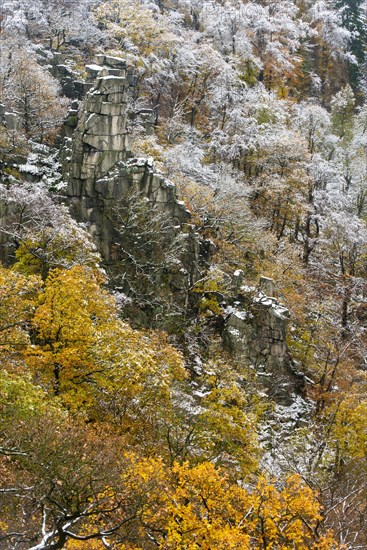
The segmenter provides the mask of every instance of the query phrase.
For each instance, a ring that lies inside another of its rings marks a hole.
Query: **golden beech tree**
[[[359,398],[351,394],[335,407],[334,418],[334,422],[331,431],[332,442],[337,450],[338,461],[346,463],[349,459],[367,459],[367,429],[365,421],[367,410],[367,400]]]
[[[335,547],[331,534],[318,536],[317,531],[321,520],[320,505],[311,489],[304,484],[298,475],[290,476],[281,490],[261,476],[255,490],[249,491],[230,481],[225,472],[217,468],[211,463],[207,462],[192,468],[186,463],[182,465],[175,464],[172,469],[174,487],[174,493],[168,503],[165,538],[158,547],[167,550],[175,549],[198,550],[256,549],[261,550],[280,549],[285,550],[298,549],[330,550]]]
[[[244,549],[249,548],[250,537],[247,532],[245,518],[248,507],[247,494],[240,487],[230,484],[224,475],[210,463],[204,463],[192,469],[187,463],[181,466],[176,464],[172,471],[176,479],[177,486],[168,510],[169,514],[167,525],[167,539],[161,547],[172,550],[179,548],[192,550],[201,548],[205,550],[215,549]]]
[[[77,419],[61,407],[61,401],[33,385],[29,379],[0,372],[0,409],[2,421],[0,433],[0,473],[2,480],[0,499],[3,514],[0,526],[0,543],[39,550],[113,548],[128,550],[177,550],[244,550],[248,549],[327,550],[334,548],[331,536],[317,537],[317,528],[321,519],[320,506],[311,490],[303,484],[299,476],[291,476],[281,490],[262,477],[252,491],[231,480],[224,470],[209,462],[192,467],[188,463],[166,466],[160,458],[142,457],[138,452],[129,450],[125,437],[112,434],[107,426],[98,428]]]
[[[208,458],[221,465],[230,464],[234,459],[237,465],[236,474],[241,470],[244,474],[251,472],[256,469],[259,450],[256,435],[257,418],[254,411],[245,412],[246,400],[244,394],[235,383],[226,388],[215,389],[202,401],[206,409],[200,416],[199,421],[202,427],[201,440],[207,438]]]
[[[29,339],[27,330],[30,326],[31,321],[37,301],[37,297],[42,287],[42,283],[40,278],[36,276],[26,277],[0,266],[0,347],[1,353],[20,350],[29,344]]]
[[[70,389],[70,383],[79,382],[85,376],[96,370],[91,353],[91,349],[98,335],[98,330],[114,316],[112,299],[108,296],[107,292],[100,291],[99,283],[103,282],[99,274],[78,266],[70,270],[61,270],[57,269],[51,272],[46,282],[44,291],[39,298],[39,303],[33,319],[33,325],[36,332],[35,340],[37,344],[28,351],[28,362],[34,365],[42,381],[52,386],[56,395]]]
[[[317,536],[316,531],[321,519],[320,507],[311,489],[305,486],[298,476],[291,476],[280,491],[272,484],[262,477],[254,491],[249,491],[230,481],[225,472],[208,461],[192,468],[188,463],[181,465],[176,463],[169,470],[158,460],[147,459],[139,460],[134,456],[130,467],[122,477],[126,493],[131,491],[144,496],[138,518],[134,518],[133,530],[130,523],[130,536],[126,536],[125,527],[106,539],[105,543],[111,543],[113,547],[129,550],[149,550],[157,547],[163,550],[276,550],[333,550],[336,546],[331,534]],[[88,548],[98,548],[76,540],[69,540],[67,549]],[[115,521],[122,521],[121,510],[116,512]],[[86,524],[84,528],[92,530],[97,528]]]
[[[269,483],[264,477],[260,477],[255,490],[251,496],[252,512],[250,516],[251,520],[251,532],[256,541],[253,548],[266,549],[274,548],[306,550],[310,548],[319,549],[333,549],[333,541],[330,535],[318,537],[317,530],[322,519],[320,505],[312,490],[303,483],[299,475],[293,475],[288,478],[284,486],[280,491],[273,483]]]
[[[0,442],[0,472],[1,480],[0,503],[2,514],[0,525],[0,547],[46,550],[63,548],[72,539],[79,548],[84,540],[84,549],[103,547],[102,541],[108,539],[121,545],[124,541],[144,540],[144,513],[149,517],[165,507],[165,488],[167,475],[160,460],[143,459],[135,454],[126,452],[126,443],[123,437],[92,429],[61,408],[60,400],[48,395],[25,378],[0,372],[0,407],[1,419]],[[99,540],[99,547],[93,544],[94,539]]]
[[[183,379],[185,375],[181,357],[165,340],[165,336],[158,333],[152,334],[136,331],[118,318],[115,302],[111,295],[100,287],[104,280],[99,271],[80,266],[76,266],[69,270],[56,269],[50,272],[33,319],[36,343],[26,352],[28,364],[32,367],[35,378],[62,398],[63,402],[74,409],[82,407],[93,417],[98,414],[109,420],[115,415],[123,429],[130,430],[137,417],[143,422],[149,422],[154,414],[151,405],[160,405],[164,407],[165,399],[169,397],[170,387],[175,379]]]

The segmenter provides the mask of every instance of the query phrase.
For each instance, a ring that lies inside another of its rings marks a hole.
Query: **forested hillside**
[[[367,548],[367,2],[352,0],[2,0],[0,14],[0,548],[26,550],[85,549],[160,550],[354,550]]]

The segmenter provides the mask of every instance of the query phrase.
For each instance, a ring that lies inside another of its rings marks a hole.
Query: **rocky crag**
[[[74,104],[65,125],[62,158],[64,178],[68,183],[67,194],[73,214],[77,220],[86,223],[103,257],[115,286],[128,296],[125,307],[137,322],[172,328],[175,320],[182,323],[190,306],[191,289],[209,266],[211,244],[200,240],[191,221],[191,216],[184,203],[178,200],[175,186],[154,170],[153,159],[134,158],[131,148],[127,112],[128,70],[124,59],[99,54],[95,64],[86,67],[93,85],[79,108]],[[239,271],[233,275],[232,297],[222,304],[224,321],[222,334],[225,345],[237,359],[254,366],[265,387],[270,388],[275,397],[289,396],[301,388],[303,379],[294,373],[286,344],[286,335],[289,313],[274,297],[274,282],[263,277],[258,289],[243,285],[243,273]]]
[[[191,220],[191,215],[184,203],[178,200],[175,186],[155,170],[152,158],[135,158],[131,149],[127,103],[128,89],[132,84],[126,62],[122,59],[100,54],[93,65],[87,66],[89,77],[85,87],[86,93],[83,102],[73,102],[63,130],[63,144],[60,155],[63,179],[67,184],[66,199],[75,218],[86,225],[101,254],[115,289],[119,291],[124,301],[124,311],[137,325],[161,327],[170,331],[181,330],[185,320],[195,319],[198,296],[194,285],[208,273],[213,243],[200,239]],[[226,298],[218,297],[222,313],[221,332],[224,344],[236,360],[255,367],[258,378],[271,396],[280,401],[289,400],[303,389],[303,377],[296,372],[288,351],[286,340],[289,312],[275,297],[275,286],[273,280],[262,278],[258,287],[250,287],[244,284],[244,272],[238,271],[233,275]],[[17,168],[29,178],[39,180],[44,171],[39,162],[40,155],[32,153],[38,160],[38,165],[31,162]],[[143,114],[149,122],[147,131],[151,131],[152,113],[147,112]]]
[[[223,333],[224,344],[238,361],[244,360],[256,369],[257,378],[266,389],[271,397],[281,401],[291,403],[295,394],[302,392],[304,385],[304,376],[295,367],[290,356],[286,340],[290,315],[289,311],[275,296],[275,283],[271,278],[261,277],[257,287],[244,284],[244,273],[239,269],[233,276],[233,283],[234,287],[233,298],[225,307],[226,316]]]
[[[160,174],[155,171],[152,159],[133,158],[128,128],[127,93],[129,83],[125,61],[119,58],[99,55],[96,64],[86,67],[90,74],[94,74],[95,82],[78,111],[74,105],[66,122],[64,146],[62,151],[63,177],[68,183],[67,194],[74,217],[79,221],[86,223],[102,255],[114,283],[131,296],[132,277],[138,277],[138,272],[149,271],[142,276],[146,283],[139,291],[134,283],[134,298],[144,304],[145,314],[163,317],[162,303],[165,302],[165,310],[174,308],[180,316],[187,308],[189,290],[195,282],[205,261],[204,254],[200,254],[200,249],[206,247],[200,241],[190,220],[191,216],[184,203],[178,200],[175,187]],[[138,225],[144,209],[145,217],[144,225],[150,225],[150,232]],[[141,240],[128,249],[127,243],[135,238]],[[157,288],[161,294],[157,302]],[[130,226],[132,218],[137,222]],[[157,218],[161,217],[161,228]],[[154,295],[147,299],[147,294]]]

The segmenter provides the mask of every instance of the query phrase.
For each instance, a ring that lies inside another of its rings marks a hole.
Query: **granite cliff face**
[[[69,156],[63,158],[65,175],[68,182],[68,194],[70,198],[77,197],[78,201],[87,197],[95,198],[96,194],[94,188],[97,180],[107,174],[110,169],[115,166],[118,161],[127,159],[130,155],[127,130],[126,95],[126,63],[122,60],[108,57],[110,65],[106,66],[100,66],[95,85],[87,95],[79,111],[73,108],[66,122],[66,126],[75,127],[73,134],[67,138],[64,150]],[[103,55],[101,61],[105,60]]]
[[[79,112],[73,109],[66,125],[76,124],[75,130],[71,137],[67,137],[63,153],[64,176],[68,183],[67,193],[76,217],[90,225],[90,231],[101,246],[104,257],[107,261],[114,257],[111,248],[111,229],[105,221],[106,210],[110,210],[111,205],[124,198],[132,191],[147,198],[152,206],[160,206],[163,210],[168,211],[176,224],[187,224],[190,220],[190,214],[183,203],[177,200],[175,187],[162,176],[154,171],[153,161],[149,159],[139,159],[133,158],[130,145],[126,99],[126,93],[128,84],[126,63],[122,59],[106,56],[98,56],[99,65],[90,66],[96,72],[99,68],[95,85],[88,94]]]
[[[258,287],[243,285],[243,272],[238,269],[233,278],[236,288],[234,292],[235,299],[226,307],[226,317],[223,334],[224,344],[239,361],[244,360],[255,368],[258,378],[267,389],[272,397],[285,401],[292,401],[292,394],[302,391],[304,383],[302,375],[296,372],[289,353],[286,341],[288,325],[290,317],[288,309],[275,298],[275,284],[273,280],[262,276]]]
[[[170,331],[180,331],[185,322],[195,319],[198,294],[192,292],[196,282],[208,273],[214,243],[200,239],[185,204],[178,200],[175,186],[154,169],[153,158],[134,158],[131,149],[127,100],[128,87],[132,84],[125,60],[100,54],[95,64],[87,66],[89,77],[85,87],[85,99],[80,103],[74,102],[63,129],[63,144],[60,155],[63,180],[67,182],[67,201],[76,220],[85,224],[100,252],[114,288],[122,294],[125,312],[137,325],[161,327]],[[274,282],[263,277],[258,288],[245,286],[243,272],[238,271],[233,275],[229,293],[220,305],[222,311],[221,332],[224,344],[237,361],[243,361],[255,368],[259,378],[273,396],[282,399],[301,389],[303,380],[294,372],[286,342],[289,311],[274,298]],[[41,157],[37,148],[37,165],[29,162],[16,168],[29,180],[40,181],[43,171],[39,165]],[[8,255],[8,237],[2,233],[0,250]],[[6,207],[0,203],[0,217],[2,222],[10,215]],[[0,114],[8,125],[13,121],[4,110],[0,110]],[[151,132],[152,114],[146,111],[144,114]],[[48,158],[52,156],[46,147]]]
[[[73,215],[79,221],[86,223],[103,257],[115,286],[126,294],[125,311],[142,324],[158,325],[169,329],[182,322],[192,304],[190,290],[208,266],[208,243],[200,241],[190,220],[192,215],[177,198],[175,186],[154,170],[153,159],[133,158],[129,136],[127,106],[128,71],[124,59],[100,55],[96,64],[86,67],[96,81],[78,111],[74,106],[66,122],[64,147],[62,151],[64,178],[68,183],[67,193]],[[281,397],[296,390],[302,383],[291,371],[286,341],[286,335],[289,313],[274,297],[274,283],[264,277],[258,290],[243,285],[243,272],[236,272],[233,278],[233,297],[224,306],[224,326],[222,334],[225,345],[237,359],[252,364],[267,388],[275,388]]]
[[[134,158],[131,148],[127,101],[128,89],[133,83],[124,59],[100,54],[95,64],[87,66],[89,77],[85,85],[84,100],[80,103],[74,101],[63,129],[63,145],[60,152],[63,180],[67,183],[66,200],[75,219],[85,224],[100,252],[114,289],[120,293],[126,315],[137,325],[159,327],[174,333],[180,332],[185,324],[197,320],[198,293],[196,283],[208,275],[214,246],[211,241],[202,240],[197,233],[185,204],[178,200],[175,186],[155,170],[152,158]],[[215,296],[222,312],[218,326],[225,346],[237,361],[246,363],[256,370],[258,378],[271,396],[281,401],[292,400],[292,395],[302,390],[303,378],[296,373],[288,352],[286,341],[289,312],[274,296],[274,281],[262,277],[259,287],[250,287],[244,284],[244,273],[239,270],[231,277],[223,273],[224,280],[231,280],[226,296]],[[55,186],[59,181],[57,150],[53,152],[46,147],[34,145],[26,164],[15,165],[28,181],[54,180]],[[11,262],[11,258],[5,258],[13,248],[7,235],[2,232],[0,246],[3,261]],[[10,214],[9,208],[0,202],[0,222],[5,223]],[[0,107],[0,118],[8,125],[13,124],[13,118]],[[148,134],[152,129],[152,112],[145,111]],[[47,166],[43,167],[42,158],[47,163],[51,158],[55,173]]]
[[[65,142],[62,152],[64,178],[68,183],[67,194],[73,215],[79,221],[86,223],[101,253],[115,287],[126,294],[125,311],[139,323],[171,329],[179,325],[192,309],[193,302],[190,290],[208,266],[210,245],[200,240],[191,221],[191,216],[184,203],[178,201],[175,186],[154,170],[153,159],[133,158],[129,134],[127,109],[128,71],[125,61],[115,57],[99,55],[96,63],[87,67],[93,86],[87,94],[79,110],[74,105],[67,120],[64,132]],[[233,297],[224,304],[224,324],[222,334],[225,345],[237,360],[253,365],[264,384],[277,397],[283,398],[302,387],[302,381],[293,373],[286,343],[286,335],[289,313],[274,297],[274,284],[270,279],[262,278],[259,289],[243,286],[243,273],[239,271],[233,277]]]
[[[98,64],[89,66],[89,71],[95,74],[95,85],[88,93],[79,111],[73,108],[66,122],[65,143],[62,152],[64,178],[68,183],[67,194],[74,217],[79,221],[86,223],[101,253],[116,286],[136,300],[148,316],[162,317],[167,309],[176,309],[178,314],[182,314],[187,308],[189,290],[199,275],[204,259],[200,254],[201,244],[190,221],[191,216],[184,203],[178,201],[175,186],[154,170],[153,159],[136,158],[132,155],[129,135],[126,93],[129,85],[125,60],[103,55],[97,58]],[[144,282],[139,290],[133,280],[139,278]]]

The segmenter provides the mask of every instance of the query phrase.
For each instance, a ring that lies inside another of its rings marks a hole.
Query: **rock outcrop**
[[[126,63],[122,60],[116,60],[113,68],[101,67],[94,87],[87,95],[79,111],[76,128],[71,145],[71,155],[65,167],[68,171],[69,195],[81,197],[95,195],[93,187],[97,179],[104,176],[120,160],[126,160],[130,155],[129,139],[127,129],[126,86]],[[74,107],[72,115],[76,115]]]
[[[18,132],[22,126],[22,122],[19,113],[13,112],[8,112],[4,104],[0,104],[0,124],[4,125],[9,131]]]
[[[200,241],[190,220],[191,216],[184,204],[177,199],[175,186],[155,170],[152,158],[133,158],[129,135],[127,107],[128,72],[125,61],[119,58],[101,55],[95,64],[88,66],[90,76],[95,82],[78,111],[75,103],[66,122],[63,154],[64,178],[68,183],[67,194],[74,218],[86,224],[101,253],[114,285],[127,297],[124,303],[125,312],[139,324],[152,324],[171,329],[176,325],[180,327],[190,305],[190,290],[199,278],[203,267],[209,266],[205,243]],[[252,365],[274,397],[286,398],[302,386],[302,382],[293,371],[286,343],[286,335],[289,312],[274,296],[273,280],[262,277],[259,289],[243,285],[244,274],[240,271],[234,274],[230,296],[222,305],[226,312],[222,336],[226,346],[238,360],[243,360]],[[152,125],[152,113],[142,113]]]
[[[155,170],[152,159],[133,158],[128,127],[127,101],[126,97],[129,84],[125,61],[119,58],[101,55],[97,57],[97,64],[89,66],[89,73],[95,76],[95,85],[88,93],[78,112],[75,103],[66,122],[65,139],[62,155],[64,178],[68,183],[67,193],[73,215],[79,221],[86,223],[115,281],[130,269],[138,269],[141,262],[152,271],[149,288],[144,291],[152,294],[154,285],[160,290],[166,286],[168,304],[172,301],[168,294],[173,294],[173,302],[179,306],[178,312],[187,306],[189,288],[199,275],[200,243],[190,222],[191,216],[184,203],[178,201],[175,186]],[[135,237],[126,231],[126,218],[128,211],[136,217],[145,207],[145,225],[157,234],[162,233],[155,245],[144,242],[147,232],[135,227],[136,239],[144,239],[132,243],[129,250],[126,243]],[[152,222],[159,211],[163,221],[164,231]],[[132,292],[126,279],[120,285],[124,292]],[[153,265],[159,256],[162,267]],[[143,113],[150,124],[151,120],[147,113]],[[157,315],[156,308],[152,306],[152,314]]]
[[[183,203],[177,200],[175,186],[169,182],[161,175],[155,172],[152,160],[132,158],[128,126],[128,119],[126,103],[127,77],[127,68],[124,60],[108,56],[98,56],[98,65],[92,65],[96,75],[96,84],[88,94],[78,114],[74,106],[67,122],[70,127],[77,122],[73,137],[68,139],[63,153],[64,175],[68,183],[68,195],[74,212],[77,218],[90,224],[91,232],[102,247],[103,254],[106,260],[111,259],[111,228],[105,223],[106,213],[110,205],[127,196],[129,192],[137,192],[148,199],[151,205],[160,205],[164,210],[169,211],[176,224],[189,223],[190,214]]]
[[[241,284],[243,279],[243,274],[240,270],[235,273],[234,282],[237,290],[236,300],[226,307],[226,315],[223,337],[226,346],[238,360],[244,360],[250,365],[254,367],[260,380],[269,391],[271,396],[279,399],[292,402],[292,394],[297,393],[302,389],[304,381],[301,375],[295,371],[288,349],[286,340],[288,323],[290,316],[289,311],[274,297],[275,285],[272,279],[262,277],[258,288]]]

